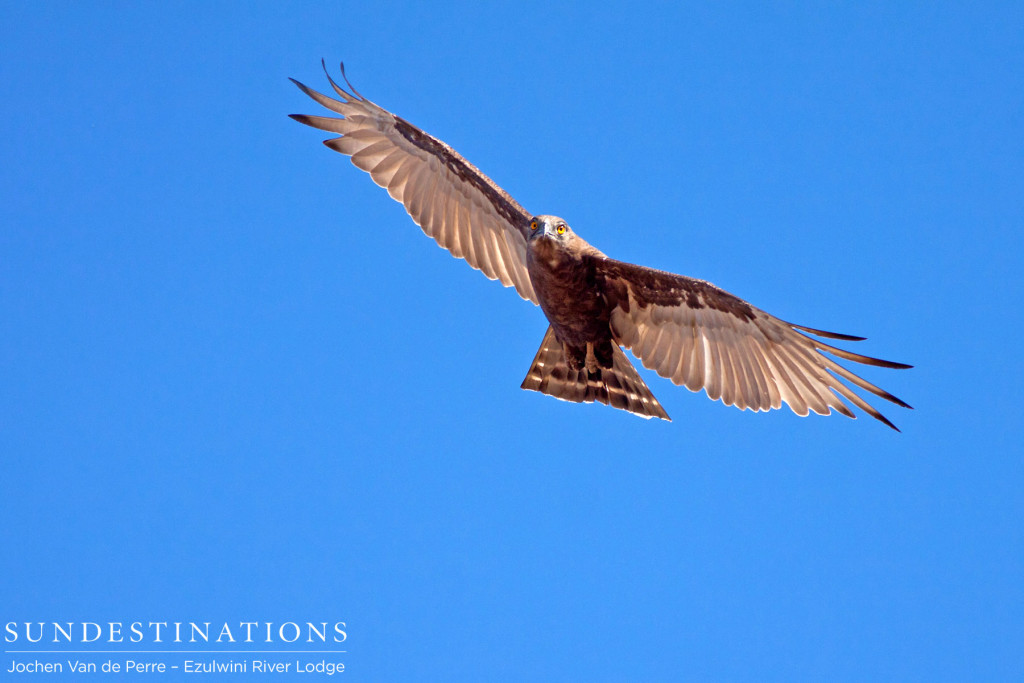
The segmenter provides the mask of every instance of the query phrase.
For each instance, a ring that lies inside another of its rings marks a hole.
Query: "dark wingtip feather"
[[[288,116],[294,120],[305,125],[316,128],[317,126],[311,122],[309,115],[297,114],[289,114]]]
[[[338,94],[346,98],[352,98],[364,101],[368,101],[352,84],[346,75],[344,63],[340,62],[340,70],[344,80],[351,92],[346,91],[337,84],[332,77],[326,67],[326,63],[323,58],[321,62],[324,73],[332,87]]]
[[[304,93],[314,99],[316,99],[315,95],[315,91],[301,82],[293,78],[289,77],[289,80],[293,83]]]
[[[885,360],[853,353],[848,351],[842,350],[812,339],[817,349],[824,349],[841,357],[855,362],[893,369],[910,369],[914,367],[908,364]],[[868,338],[824,331],[787,322],[786,324],[797,330],[822,337],[846,341],[863,341]]]
[[[865,364],[892,369],[910,369],[914,367],[911,365],[865,356],[858,356],[860,357],[848,359]]]
[[[873,410],[868,414],[875,419],[881,422],[890,428],[900,433],[902,433],[900,429],[894,425],[891,421],[882,414],[876,410]]]
[[[888,392],[882,392],[877,395],[901,407],[909,409],[913,409],[914,408],[902,400]]]
[[[862,364],[893,369],[911,369],[913,366],[907,364],[884,360],[851,352],[808,337],[817,349],[821,351],[825,351],[843,359]]]
[[[902,431],[897,427],[888,419],[882,414],[873,408],[869,413],[871,416],[880,421],[892,429],[898,432]],[[900,401],[897,398],[896,402]]]
[[[867,339],[866,337],[857,336],[839,333],[830,332],[791,323],[785,323],[798,330],[822,337],[845,341],[863,341]]]
[[[340,64],[340,71],[346,83],[351,90],[358,98],[362,100],[366,100],[366,98],[356,89],[348,78],[346,72],[343,60]]]
[[[312,89],[296,79],[291,77],[287,78],[294,84],[302,91],[308,95],[312,92]]]
[[[914,366],[906,364],[865,356],[861,356],[856,358],[850,358],[848,359],[864,364],[893,369],[910,369]]]

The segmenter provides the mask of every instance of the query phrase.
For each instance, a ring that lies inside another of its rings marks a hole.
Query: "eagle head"
[[[527,251],[532,257],[547,262],[550,267],[555,267],[566,260],[577,261],[586,256],[593,257],[606,258],[604,254],[593,247],[575,233],[561,217],[548,215],[537,215],[530,220],[530,233],[527,245]]]
[[[546,240],[549,239],[561,244],[566,245],[570,244],[573,238],[574,234],[564,219],[556,216],[548,215],[539,215],[532,218],[530,225],[531,234],[529,238],[531,242],[542,239]]]

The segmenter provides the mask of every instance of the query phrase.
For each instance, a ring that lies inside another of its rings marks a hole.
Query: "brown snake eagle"
[[[550,324],[522,387],[572,402],[599,402],[643,416],[670,419],[623,351],[629,348],[644,366],[695,392],[703,389],[711,399],[753,411],[776,409],[784,402],[798,415],[839,413],[855,418],[843,398],[895,430],[895,426],[840,379],[903,407],[911,406],[840,365],[826,353],[848,361],[890,368],[912,367],[861,355],[826,344],[815,336],[853,342],[864,338],[831,333],[782,321],[708,282],[611,259],[579,237],[560,217],[530,214],[518,202],[446,144],[362,96],[349,82],[341,65],[341,73],[351,93],[326,75],[339,99],[331,98],[291,79],[307,95],[340,117],[292,115],[296,121],[340,136],[324,141],[327,146],[345,155],[403,205],[417,225],[447,251],[541,307]]]

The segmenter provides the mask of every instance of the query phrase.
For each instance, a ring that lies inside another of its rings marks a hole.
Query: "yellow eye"
[[[531,230],[534,231],[537,229],[538,225],[537,221],[532,221],[530,225]]]
[[[566,226],[564,225],[559,225],[556,230],[557,234],[561,235],[565,233],[566,231]]]

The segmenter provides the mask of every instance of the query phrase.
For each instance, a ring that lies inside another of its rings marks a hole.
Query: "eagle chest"
[[[579,345],[611,338],[608,306],[600,286],[596,280],[592,263],[589,259],[581,258],[571,254],[561,254],[560,257],[536,258],[529,259],[528,267],[532,283],[542,309],[554,329],[559,340],[575,345]]]

